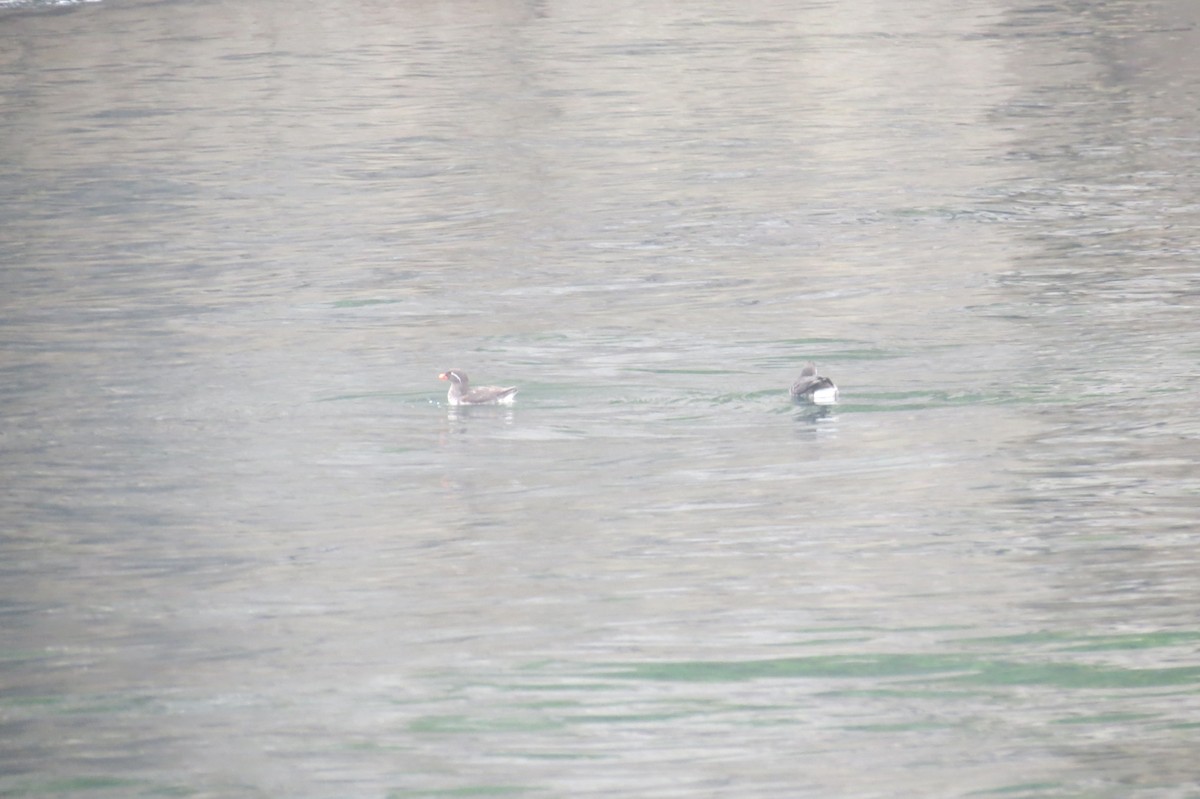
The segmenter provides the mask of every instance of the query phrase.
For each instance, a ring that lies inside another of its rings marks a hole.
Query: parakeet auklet
[[[440,374],[438,379],[447,380],[451,383],[447,396],[448,403],[452,406],[467,405],[512,404],[518,391],[517,387],[502,387],[488,386],[470,387],[467,374],[461,370],[453,369]]]

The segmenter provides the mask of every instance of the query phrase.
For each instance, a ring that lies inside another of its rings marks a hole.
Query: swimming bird
[[[790,395],[795,400],[808,402],[818,405],[832,405],[837,403],[839,393],[837,387],[830,378],[818,375],[815,364],[809,361],[803,368],[799,377],[790,388]]]
[[[439,374],[439,379],[449,381],[451,385],[447,395],[448,404],[452,406],[469,405],[512,404],[518,390],[515,386],[506,387],[484,386],[470,388],[467,374],[460,370],[452,369]]]

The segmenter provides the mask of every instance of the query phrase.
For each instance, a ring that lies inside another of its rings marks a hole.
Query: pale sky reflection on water
[[[1186,797],[1195,785],[1196,651],[1196,247],[1197,11],[1182,1],[1035,6],[996,2],[669,4],[230,4],[108,1],[70,7],[0,4],[0,436],[2,632],[0,790],[25,795],[369,796],[556,795]],[[522,386],[514,409],[447,409],[439,371],[463,367],[478,382]],[[789,405],[786,388],[809,359],[841,385],[841,404],[825,413]]]

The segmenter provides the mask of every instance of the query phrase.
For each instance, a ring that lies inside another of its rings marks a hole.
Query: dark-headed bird
[[[837,403],[839,393],[837,387],[830,378],[818,375],[815,364],[809,361],[803,368],[800,375],[790,388],[790,395],[794,400],[808,402],[817,405],[832,405]]]

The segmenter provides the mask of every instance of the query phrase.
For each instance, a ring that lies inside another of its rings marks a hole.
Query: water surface
[[[1199,153],[1200,18],[1184,1],[1055,6],[1014,3],[646,3],[295,4],[110,1],[0,6],[0,445],[2,605],[0,791],[18,796],[823,796],[1192,797],[1196,790],[1200,597],[1197,593],[1197,200],[1189,166]],[[455,366],[479,382],[521,385],[515,408],[448,409],[437,373]],[[826,411],[790,405],[785,390],[808,359],[841,384],[842,404]]]

